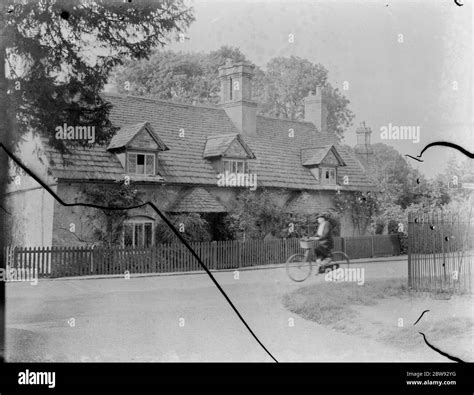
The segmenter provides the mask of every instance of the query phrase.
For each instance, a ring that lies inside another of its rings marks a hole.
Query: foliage
[[[218,77],[218,68],[228,57],[234,61],[249,61],[238,48],[224,46],[215,51],[208,53],[190,53],[166,51],[156,51],[149,60],[135,60],[129,61],[115,71],[115,81],[120,92],[186,103],[218,104],[219,100],[220,83]],[[260,114],[295,120],[304,120],[303,99],[318,86],[324,86],[328,105],[328,128],[341,138],[345,128],[349,127],[354,116],[348,107],[349,101],[327,82],[327,71],[321,64],[313,64],[307,60],[292,56],[288,58],[279,57],[269,60],[266,72],[255,66],[252,84],[253,98],[258,104],[258,110]]]
[[[247,190],[239,194],[233,207],[226,220],[227,227],[235,239],[264,239],[265,237],[284,238],[311,236],[316,234],[318,226],[317,218],[320,213],[308,214],[291,214],[287,213],[280,207],[274,201],[270,192],[265,190],[259,194]],[[338,214],[334,212],[325,212],[332,229],[333,236],[340,236],[341,224]]]
[[[211,241],[217,241],[232,240],[233,236],[232,232],[227,228],[227,221],[228,213],[203,213],[202,218],[207,221],[209,225],[209,229],[211,233]]]
[[[341,222],[339,217],[337,213],[327,212],[322,213],[306,214],[299,214],[291,215],[287,220],[293,230],[291,233],[288,229],[288,233],[283,236],[290,237],[312,237],[316,235],[319,224],[317,220],[319,214],[326,214],[328,222],[330,223],[331,232],[333,237],[340,236],[341,230]]]
[[[334,201],[336,212],[341,215],[346,212],[349,212],[351,220],[354,226],[358,231],[359,234],[364,234],[366,231],[374,215],[378,214],[379,206],[379,202],[375,194],[371,192],[364,192],[358,191],[353,193],[339,193],[335,194]]]
[[[172,215],[168,218],[172,224],[180,233],[183,238],[188,242],[203,242],[212,241],[211,233],[208,222],[197,213],[186,214]],[[180,242],[176,235],[164,221],[160,221],[156,227],[156,243],[167,243]]]
[[[129,210],[100,210],[101,216],[97,215],[98,209],[91,211],[87,214],[89,224],[92,228],[92,233],[95,243],[109,247],[120,245],[122,240],[123,223],[129,216]],[[121,182],[116,184],[112,187],[96,186],[85,188],[82,192],[89,203],[103,206],[120,208],[133,206],[141,203],[138,195],[138,191],[134,186]]]
[[[307,60],[294,56],[288,58],[280,57],[271,59],[267,64],[263,82],[263,90],[257,91],[255,95],[261,107],[260,112],[265,115],[294,120],[304,120],[304,98],[312,91],[314,92],[317,86],[323,86],[325,95],[327,100],[328,114],[327,124],[328,128],[341,138],[345,128],[349,127],[354,116],[348,107],[349,102],[338,90],[333,88],[328,82],[328,71],[320,64],[314,64]]]
[[[439,176],[433,180],[429,180],[407,162],[402,155],[392,147],[381,143],[371,145],[374,154],[366,165],[367,173],[376,187],[375,191],[381,207],[396,205],[404,209],[413,204],[432,209],[440,208],[451,200],[447,180],[445,176]],[[344,146],[353,152],[352,147]]]
[[[406,255],[408,252],[408,234],[405,230],[405,232],[398,232],[399,241],[400,245],[400,255]]]
[[[114,74],[114,80],[117,85],[119,92],[190,104],[217,104],[219,100],[220,84],[218,76],[218,68],[229,58],[236,62],[247,60],[244,55],[239,49],[227,46],[223,46],[217,50],[209,53],[191,53],[167,51],[154,51],[150,59],[129,60],[121,67],[117,68]]]
[[[102,100],[99,93],[103,88],[112,69],[130,57],[141,59],[146,57],[153,47],[164,45],[169,34],[183,32],[193,20],[191,10],[185,6],[183,0],[172,0],[133,2],[108,2],[99,0],[72,2],[66,0],[21,1],[9,1],[9,12],[0,12],[0,27],[6,39],[6,52],[9,69],[8,89],[9,96],[0,118],[8,116],[16,125],[11,144],[17,144],[23,134],[30,130],[48,139],[51,146],[67,152],[65,141],[55,138],[55,128],[66,123],[72,126],[94,126],[97,144],[106,142],[115,131],[108,119],[110,105]],[[91,53],[92,46],[102,51]],[[79,140],[73,144],[86,144]],[[67,140],[68,145],[74,142]]]
[[[236,239],[262,239],[268,234],[281,238],[282,233],[286,231],[287,225],[285,220],[286,216],[273,200],[270,193],[265,190],[258,194],[249,190],[245,190],[238,195],[232,209],[227,218],[227,226]]]
[[[399,222],[397,220],[391,219],[388,222],[387,226],[388,234],[394,234],[398,233],[399,226]]]
[[[375,233],[376,235],[380,235],[383,234],[384,228],[385,227],[385,223],[382,218],[377,218],[375,221]]]
[[[438,185],[439,193],[443,194],[445,206],[452,202],[454,206],[463,205],[463,202],[467,201],[471,195],[471,190],[462,188],[462,184],[467,182],[472,184],[474,181],[474,160],[466,158],[465,159],[458,161],[453,155],[448,161],[445,171],[437,176],[434,182]]]

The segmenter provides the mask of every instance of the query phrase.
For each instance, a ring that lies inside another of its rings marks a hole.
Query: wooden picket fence
[[[157,273],[199,271],[203,269],[188,249],[181,243],[155,245],[151,248],[116,248],[110,249],[85,247],[9,247],[5,252],[9,267],[24,270],[35,270],[39,277],[59,277],[110,274],[139,273]],[[283,263],[293,254],[304,252],[300,247],[298,238],[265,241],[261,240],[204,242],[189,244],[209,270],[220,270]],[[369,257],[399,255],[400,248],[397,234],[342,238],[338,237],[334,239],[335,249],[346,252],[351,259]]]
[[[472,293],[473,289],[474,261],[474,218],[470,217],[468,213],[439,212],[426,213],[411,213],[408,217],[408,270],[409,286],[415,290],[424,291],[459,291]]]

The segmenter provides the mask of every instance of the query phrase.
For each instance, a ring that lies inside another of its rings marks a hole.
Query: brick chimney
[[[322,87],[316,87],[315,93],[311,92],[309,94],[304,100],[304,109],[305,115],[304,119],[308,122],[312,122],[316,127],[319,132],[327,133],[327,114],[328,116],[327,104],[322,91]]]
[[[373,150],[371,146],[371,136],[372,132],[370,128],[366,126],[365,122],[362,122],[360,126],[356,131],[357,139],[357,143],[355,147],[354,146],[354,151],[359,159],[364,165],[368,164],[373,153]]]
[[[246,135],[256,135],[256,115],[257,103],[252,101],[251,82],[254,66],[244,62],[233,63],[232,59],[227,59],[225,64],[219,67],[219,76],[221,87],[221,99],[220,104],[241,134]]]

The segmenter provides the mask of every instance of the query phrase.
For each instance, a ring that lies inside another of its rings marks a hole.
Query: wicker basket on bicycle
[[[300,239],[300,247],[303,249],[311,249],[316,247],[318,242],[317,240]]]

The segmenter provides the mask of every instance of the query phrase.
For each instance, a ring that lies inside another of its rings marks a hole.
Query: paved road
[[[205,273],[173,276],[155,276],[126,279],[118,278],[101,279],[45,280],[34,286],[27,283],[7,283],[7,358],[11,361],[251,361],[273,361],[251,336]],[[446,361],[428,348],[424,355],[404,353],[376,342],[340,333],[296,316],[282,307],[281,298],[284,293],[308,284],[323,281],[323,276],[315,276],[301,285],[289,281],[283,268],[240,271],[238,280],[234,278],[234,272],[218,272],[215,276],[255,333],[278,361]],[[406,275],[406,261],[366,264],[366,279],[378,277],[401,277]]]

